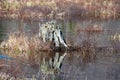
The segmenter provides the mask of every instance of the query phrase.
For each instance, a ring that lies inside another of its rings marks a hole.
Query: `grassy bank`
[[[0,17],[18,18],[21,19],[33,19],[50,18],[56,18],[60,19],[67,18],[77,18],[75,17],[85,18],[102,19],[118,19],[120,16],[120,8],[119,10],[120,5],[119,0],[73,0],[75,1],[69,0],[35,0],[37,1],[31,0],[24,0],[26,1],[20,0],[3,0],[1,1],[0,2]]]

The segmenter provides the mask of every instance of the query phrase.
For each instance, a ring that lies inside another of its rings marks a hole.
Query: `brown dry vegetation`
[[[21,78],[17,78],[13,76],[12,76],[9,74],[8,74],[1,72],[0,75],[0,80],[37,80],[33,75],[33,78],[27,78],[23,77]]]
[[[0,2],[0,16],[3,17],[15,18],[26,19],[33,19],[50,18],[59,18],[59,19],[67,17],[71,17],[75,18],[76,17],[89,18],[106,19],[113,18],[111,19],[116,19],[120,17],[120,11],[119,9],[120,5],[120,1],[118,0],[73,0],[75,1],[69,0],[34,0],[36,1],[32,0],[3,0],[1,1]]]
[[[27,59],[30,57],[28,56],[32,56],[39,51],[47,51],[45,50],[50,51],[50,43],[49,42],[43,43],[41,39],[40,38],[35,36],[33,37],[29,37],[24,34],[24,33],[17,32],[15,33],[11,33],[8,35],[8,39],[2,42],[0,48],[3,50],[8,51],[8,55],[13,56],[11,57],[16,57],[17,59],[18,55],[20,57],[25,57]]]

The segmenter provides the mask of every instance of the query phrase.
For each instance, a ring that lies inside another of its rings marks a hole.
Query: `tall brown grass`
[[[36,18],[52,18],[56,17],[54,18],[76,17],[90,18],[105,19],[110,19],[108,18],[116,19],[120,17],[119,13],[119,6],[120,8],[119,0],[73,0],[75,1],[69,0],[49,0],[51,1],[45,0],[35,0],[37,1],[31,0],[26,1],[20,0],[14,0],[8,1],[10,0],[3,0],[5,1],[0,1],[0,17],[5,17],[16,18],[20,18],[24,19],[29,18],[31,19]],[[62,13],[65,13],[61,15],[58,15]]]
[[[23,33],[17,32],[13,33],[11,33],[8,35],[8,39],[2,42],[0,46],[1,49],[7,51],[8,51],[9,54],[7,54],[13,57],[18,57],[16,56],[22,57],[26,57],[24,58],[28,59],[30,55],[34,55],[36,53],[40,51],[49,51],[50,49],[50,43],[49,42],[43,43],[43,41],[38,37],[34,36],[30,37],[26,36],[24,32]]]

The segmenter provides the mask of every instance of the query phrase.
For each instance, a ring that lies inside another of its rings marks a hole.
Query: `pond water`
[[[64,21],[59,21],[61,26],[65,26],[61,28],[63,29],[62,30],[67,44],[74,46],[83,46],[86,44],[87,46],[98,47],[103,47],[99,50],[98,51],[95,47],[91,52],[85,52],[89,54],[87,55],[85,55],[80,51],[67,52],[67,55],[63,61],[61,68],[61,72],[58,76],[60,80],[120,80],[120,42],[111,40],[109,38],[110,35],[114,35],[115,33],[119,33],[120,35],[120,21],[118,20],[101,21],[89,20],[62,20]],[[31,36],[38,34],[38,28],[39,22],[31,22],[27,21],[20,23],[20,21],[18,20],[1,19],[0,22],[0,41],[2,41],[8,37],[8,33],[19,30],[25,31],[26,33],[26,35]],[[29,74],[37,74],[37,72],[38,68],[33,68],[27,65],[26,65],[27,67],[24,66],[23,70],[26,71],[27,76],[29,76]],[[97,24],[102,30],[103,31],[94,32],[90,32],[86,31],[87,27],[93,28],[91,27]],[[117,50],[113,50],[114,47]],[[105,49],[102,48],[104,47]]]

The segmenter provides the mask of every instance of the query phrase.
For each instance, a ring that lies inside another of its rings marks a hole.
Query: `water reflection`
[[[79,55],[75,55],[75,51],[73,56],[72,54],[72,58],[74,59],[70,59],[73,61],[69,63],[67,62],[69,62],[68,57],[65,61],[63,65],[65,67],[62,67],[62,71],[65,73],[61,74],[62,78],[62,80],[76,80],[74,79],[83,80],[87,80],[85,79],[94,80],[108,80],[106,79],[115,80],[119,80],[119,75],[117,74],[120,74],[119,71],[120,70],[119,67],[120,66],[119,62],[117,63],[113,61],[118,59],[117,57],[117,59],[114,57],[115,58],[111,57],[107,57],[101,56],[99,59],[98,56],[95,60],[95,62],[91,62],[89,59],[89,63],[85,64],[84,65],[82,58],[80,57],[76,57]],[[77,51],[76,53],[78,53]]]

